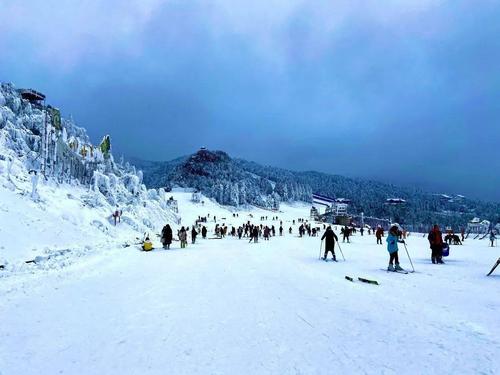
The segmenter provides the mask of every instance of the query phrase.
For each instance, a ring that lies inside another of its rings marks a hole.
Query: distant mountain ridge
[[[233,158],[223,151],[211,151],[203,149],[191,155],[164,162],[153,162],[134,159],[134,164],[144,172],[144,182],[147,186],[156,188],[177,186],[195,188],[222,204],[235,206],[249,204],[271,208],[282,202],[303,201],[310,202],[312,193],[318,193],[337,198],[346,198],[352,201],[349,207],[350,214],[359,214],[363,212],[365,216],[391,219],[402,224],[417,226],[427,226],[433,223],[456,227],[465,226],[468,221],[477,216],[495,222],[500,222],[500,204],[467,199],[458,195],[453,197],[427,192],[417,188],[396,186],[392,184],[328,174],[314,171],[299,172],[268,166],[263,166],[254,162]],[[385,203],[388,198],[401,198],[407,201],[405,205],[390,205]]]

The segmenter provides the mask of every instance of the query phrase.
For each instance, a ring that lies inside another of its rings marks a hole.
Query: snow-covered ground
[[[92,250],[77,259],[52,268],[31,264],[0,272],[0,371],[1,375],[58,374],[398,374],[497,374],[500,368],[499,275],[484,276],[499,255],[498,248],[488,248],[486,240],[467,240],[463,246],[453,246],[445,265],[430,265],[427,241],[420,235],[411,235],[407,242],[417,273],[405,275],[384,272],[388,257],[384,246],[376,245],[374,236],[355,235],[350,244],[341,244],[347,261],[335,263],[318,261],[320,241],[317,237],[297,238],[297,223],[291,236],[287,233],[292,219],[307,217],[310,206],[304,204],[282,205],[282,213],[260,210],[238,210],[238,218],[233,218],[233,212],[206,199],[204,205],[191,203],[189,193],[172,193],[178,201],[182,225],[191,225],[198,216],[217,215],[217,223],[240,224],[249,220],[260,224],[260,216],[268,216],[268,222],[279,228],[279,222],[269,220],[276,215],[284,221],[285,235],[255,244],[233,238],[201,240],[181,250],[175,241],[172,250],[139,251],[138,246],[123,247],[119,244],[128,238],[132,243],[138,233],[125,224],[108,230],[117,231],[116,236],[99,237],[100,229],[89,226],[71,239],[58,232],[63,228],[79,229],[61,215],[47,211],[47,219],[32,224],[22,215],[11,223],[2,222],[2,231],[17,230],[20,247],[44,248],[61,237],[68,243],[78,243],[84,237]],[[344,280],[346,275],[378,280],[379,286]],[[40,233],[40,244],[29,243],[31,225]],[[2,212],[17,213],[16,209],[7,205],[2,198]],[[403,267],[411,269],[404,250],[400,252]],[[26,239],[18,227],[25,222]],[[29,220],[37,220],[37,207]],[[164,222],[154,222],[156,228],[161,228]],[[213,231],[214,223],[209,221],[209,230]],[[102,249],[94,249],[102,241]]]

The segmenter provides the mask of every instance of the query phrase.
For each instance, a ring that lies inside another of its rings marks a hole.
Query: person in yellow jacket
[[[142,250],[145,251],[149,251],[153,250],[153,245],[149,237],[148,238],[147,236],[142,245]]]

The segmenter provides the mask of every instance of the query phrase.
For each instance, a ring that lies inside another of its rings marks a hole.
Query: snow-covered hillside
[[[76,126],[72,120],[58,117],[59,113],[48,107],[23,99],[19,91],[11,84],[1,84],[0,89],[0,223],[0,265],[5,272],[28,268],[35,264],[40,267],[52,267],[63,259],[67,261],[92,250],[108,248],[119,243],[130,242],[168,222],[175,223],[181,218],[169,208],[168,197],[163,189],[146,189],[142,182],[142,173],[129,164],[115,163],[111,149],[110,138],[105,136],[100,146],[92,145],[84,129]],[[120,225],[115,226],[111,215],[117,211],[121,212]],[[35,263],[24,263],[37,259]]]
[[[336,198],[345,198],[349,200],[349,214],[359,217],[363,211],[365,216],[397,221],[410,230],[427,230],[430,225],[437,223],[444,227],[451,227],[458,231],[467,226],[468,221],[477,216],[495,223],[500,222],[500,203],[472,200],[460,195],[433,194],[422,190],[414,186],[405,187],[380,182],[310,171],[298,172],[259,164],[231,157],[224,152],[201,149],[196,153],[167,162],[155,162],[132,159],[144,172],[144,180],[147,186],[156,188],[173,186],[194,187],[223,204],[236,206],[244,204],[250,204],[268,207],[277,206],[280,202],[311,201],[312,192]],[[325,160],[329,168],[336,168],[336,156],[334,152],[330,160]],[[387,204],[389,199],[395,200],[405,204]]]
[[[110,248],[104,252],[97,252],[63,268],[14,274],[1,280],[0,366],[3,375],[22,374],[234,374],[438,374],[449,373],[472,374],[496,374],[500,365],[500,329],[498,323],[499,302],[497,296],[499,276],[484,277],[499,254],[497,248],[489,248],[486,241],[468,239],[463,246],[453,246],[445,265],[430,265],[427,240],[419,234],[411,234],[407,242],[417,273],[405,275],[385,272],[388,256],[384,246],[376,245],[375,236],[353,236],[350,244],[341,243],[346,260],[337,263],[318,261],[319,237],[297,237],[298,218],[307,216],[309,205],[283,204],[279,213],[256,209],[240,210],[220,206],[203,197],[204,204],[191,202],[191,193],[173,192],[184,222],[189,225],[200,216],[217,217],[218,224],[239,225],[247,221],[278,226],[283,220],[284,236],[275,236],[268,242],[248,243],[248,238],[212,239],[215,222],[208,219],[209,236],[182,250],[175,241],[170,251],[157,249],[149,253],[141,252],[138,246]],[[380,286],[344,280],[345,275],[378,280]],[[400,253],[403,267],[411,268],[403,249]],[[155,246],[160,247],[158,239],[154,237]]]

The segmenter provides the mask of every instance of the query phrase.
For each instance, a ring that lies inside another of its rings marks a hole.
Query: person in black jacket
[[[196,238],[196,237],[198,234],[197,230],[196,230],[195,226],[192,226],[191,234],[192,244],[195,244]]]
[[[259,230],[258,226],[254,226],[253,230],[252,231],[252,235],[254,243],[257,243],[258,241],[259,234]],[[252,238],[251,239],[252,241]]]
[[[322,259],[326,261],[328,252],[331,252],[333,256],[333,260],[336,261],[336,257],[334,249],[335,243],[336,240],[338,243],[338,238],[332,229],[330,225],[328,227],[323,235],[321,239],[322,241],[325,240],[325,251],[324,256]]]
[[[165,249],[169,249],[172,242],[173,235],[172,234],[172,230],[169,224],[167,224],[163,227],[162,232],[162,238],[163,248]]]
[[[207,235],[207,228],[204,226],[203,226],[201,231],[202,235],[202,238],[205,239]]]

